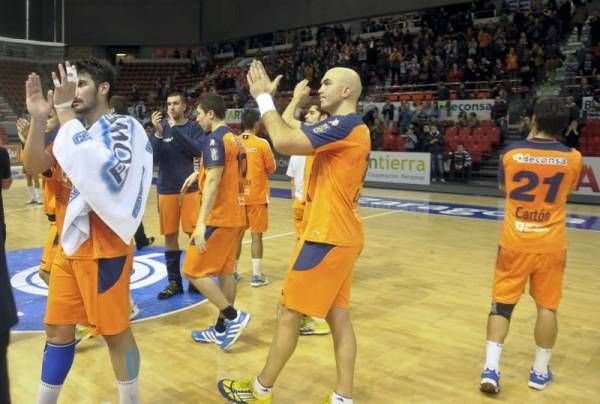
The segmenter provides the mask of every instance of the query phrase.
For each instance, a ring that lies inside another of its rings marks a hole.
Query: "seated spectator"
[[[433,101],[433,102],[429,108],[427,109],[427,113],[430,118],[435,118],[437,122],[441,119],[442,115],[442,111],[439,107],[439,105],[437,101]]]
[[[429,121],[429,116],[423,104],[424,103],[418,103],[412,117],[412,123],[417,125],[420,128],[427,124]]]
[[[579,126],[577,120],[572,120],[564,136],[564,141],[563,143],[567,146],[571,148],[579,149],[579,140],[580,132],[578,126]]]
[[[450,93],[448,88],[445,84],[445,83],[440,81],[438,85],[438,88],[436,98],[439,101],[445,101],[450,99]]]
[[[476,113],[472,112],[471,112],[467,120],[467,126],[472,129],[476,127],[480,126],[480,122],[478,118],[477,117]]]
[[[463,145],[459,144],[455,152],[451,153],[452,162],[451,167],[451,174],[452,178],[458,178],[464,181],[469,181],[471,176],[472,163],[472,159],[469,153],[465,150]]]
[[[407,129],[407,131],[403,133],[401,133],[401,137],[405,138],[405,151],[409,152],[413,152],[417,150],[418,144],[418,138],[416,134],[415,135],[415,130],[414,125],[410,125]]]

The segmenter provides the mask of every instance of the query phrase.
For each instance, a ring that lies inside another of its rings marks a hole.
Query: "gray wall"
[[[465,2],[465,0],[258,0],[251,1],[244,0],[65,0],[66,35],[65,43],[76,46],[181,45],[214,42],[284,29],[357,19],[363,17],[390,14],[448,4]],[[55,20],[59,42],[61,30],[60,13],[62,0],[30,0],[31,19],[30,39],[53,41]],[[25,38],[25,0],[0,0],[0,36]],[[54,3],[57,11],[55,16]]]
[[[163,45],[196,44],[200,42],[200,0],[66,0],[66,15],[67,27],[66,42],[71,45],[98,45],[113,46],[136,45]]]
[[[256,0],[252,1],[230,0],[202,0],[203,23],[202,28],[202,42],[214,42],[295,27],[301,27],[362,18],[368,16],[376,16],[432,7],[448,4],[462,3],[466,0],[422,0],[418,1],[400,0]]]

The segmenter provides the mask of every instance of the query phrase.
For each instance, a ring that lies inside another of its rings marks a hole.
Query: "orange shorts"
[[[64,253],[61,248],[57,253],[52,268],[48,296],[47,308],[44,323],[52,325],[63,325],[80,324],[92,327],[96,335],[118,335],[129,327],[129,305],[130,277],[133,261],[133,249],[129,255],[113,258],[108,258],[84,260],[72,260],[65,257]]]
[[[247,205],[246,209],[248,221],[248,226],[252,234],[261,234],[266,232],[268,228],[268,204],[260,204],[258,205]]]
[[[224,274],[233,274],[235,259],[240,240],[245,230],[243,227],[216,227],[208,226],[205,235],[207,242],[206,250],[201,254],[196,247],[192,238],[186,249],[182,271],[187,278],[200,278],[210,276],[218,276]]]
[[[49,231],[44,247],[39,269],[45,272],[50,273],[53,262],[55,256],[59,248],[59,239],[57,231],[57,227],[55,222],[50,222],[50,227]]]
[[[524,292],[528,279],[530,283],[530,294],[538,305],[555,311],[558,307],[561,299],[566,257],[566,250],[554,253],[538,254],[524,253],[499,247],[493,285],[493,298],[496,302],[508,304],[516,304]]]
[[[360,254],[363,246],[338,246],[301,240],[296,245],[291,265],[287,272],[281,298],[281,302],[286,308],[297,311],[303,314],[321,318],[325,318],[332,307],[345,308],[349,307],[353,268],[356,260]]]
[[[158,197],[158,203],[160,222],[160,231],[161,235],[173,234],[179,231],[180,221],[184,232],[188,234],[193,233],[196,225],[200,207],[200,193],[198,191],[186,193],[182,196],[179,194],[160,194]]]
[[[303,232],[303,226],[304,205],[296,199],[294,199],[292,206],[294,225],[296,233],[297,238],[300,238]]]

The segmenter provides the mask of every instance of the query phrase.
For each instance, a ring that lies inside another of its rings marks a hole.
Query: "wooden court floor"
[[[551,363],[555,374],[555,383],[542,393],[527,388],[528,373],[534,353],[533,328],[536,308],[527,294],[516,309],[502,359],[502,393],[493,399],[485,397],[478,391],[479,376],[484,360],[485,326],[490,303],[491,282],[500,222],[369,208],[361,211],[365,221],[366,245],[355,269],[351,303],[358,344],[354,398],[356,403],[470,403],[487,402],[526,403],[599,403],[600,396],[600,232],[569,230],[570,243],[563,301],[559,313],[559,337]],[[181,312],[132,325],[142,357],[140,380],[142,403],[222,403],[214,385],[222,377],[247,378],[255,375],[263,365],[274,330],[276,307],[286,268],[294,243],[289,200],[273,199],[270,208],[270,226],[265,242],[264,272],[275,280],[270,286],[256,289],[249,286],[251,267],[248,245],[243,251],[237,306],[254,314],[250,325],[230,352],[224,354],[214,346],[197,345],[190,338],[191,330],[207,327],[215,317],[217,311],[206,303]],[[335,372],[331,338],[327,336],[301,337],[295,353],[282,374],[274,391],[276,403],[320,403],[333,387]],[[96,338],[80,348],[61,395],[60,403],[118,403],[118,395],[105,344]],[[39,380],[44,339],[42,334],[14,334],[9,349],[12,395],[15,403],[34,403]],[[25,206],[25,184],[21,179],[4,196],[8,230],[7,251],[42,246],[48,229],[41,207]],[[363,195],[501,207],[501,199],[366,189]],[[148,233],[158,235],[158,227],[155,196],[151,196],[144,221]],[[568,212],[600,216],[600,206],[571,205]],[[287,183],[275,182],[274,187],[287,188]]]

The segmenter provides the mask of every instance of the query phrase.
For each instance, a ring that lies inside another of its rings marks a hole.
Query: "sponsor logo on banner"
[[[582,171],[578,185],[574,193],[584,195],[591,195],[600,196],[600,158],[590,157],[584,157]]]
[[[365,180],[375,182],[401,183],[410,184],[419,184],[426,185],[430,184],[430,153],[388,152],[375,152],[370,152],[369,159],[369,166]]]
[[[581,112],[584,117],[591,118],[600,119],[600,103],[594,101],[594,97],[582,97],[582,105]]]
[[[244,109],[227,109],[226,112],[225,117],[225,121],[228,125],[233,124],[240,124],[241,122],[241,118],[243,110]]]
[[[444,101],[440,101],[438,104],[442,112],[441,119],[444,120],[457,120],[459,112],[463,111],[469,114],[473,112],[477,115],[478,119],[483,120],[491,119],[491,111],[494,103],[494,99],[472,99],[470,100],[453,100],[448,102]],[[377,107],[380,113],[386,103],[381,102],[362,102],[363,109],[363,113],[367,113],[370,109]],[[395,107],[396,111],[401,103],[399,102],[391,102]],[[409,102],[412,111],[415,109],[415,102]],[[397,119],[397,111],[394,119]]]

